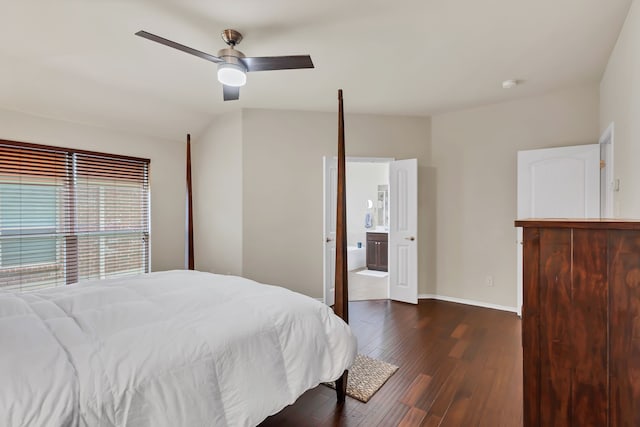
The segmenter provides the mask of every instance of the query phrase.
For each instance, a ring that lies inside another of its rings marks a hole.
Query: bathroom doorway
[[[347,239],[347,263],[350,300],[383,299],[393,299],[417,304],[417,245],[415,241],[417,216],[417,163],[415,159],[396,161],[391,158],[346,158]],[[335,254],[336,176],[335,159],[324,157],[324,297],[325,301],[329,306],[334,303]]]
[[[347,159],[346,166],[347,231],[347,249],[349,293],[349,300],[389,299],[388,246],[389,216],[389,161],[373,161],[365,159]]]

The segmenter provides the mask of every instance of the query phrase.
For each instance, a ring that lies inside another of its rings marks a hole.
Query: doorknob
[[[333,241],[333,239],[328,237],[324,240],[328,243],[330,242]]]
[[[405,237],[406,240],[414,241],[415,239],[415,237],[413,236],[409,237]]]

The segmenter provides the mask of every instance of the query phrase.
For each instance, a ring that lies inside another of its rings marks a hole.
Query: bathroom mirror
[[[378,191],[377,202],[376,211],[377,209],[376,225],[379,226],[388,227],[389,221],[389,217],[388,210],[389,212],[388,199],[388,185],[378,185]]]

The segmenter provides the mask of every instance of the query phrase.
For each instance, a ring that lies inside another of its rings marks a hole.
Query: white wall
[[[236,112],[217,116],[203,133],[192,140],[192,169],[193,187],[195,268],[199,270],[225,274],[242,275],[242,170],[242,112]]]
[[[337,113],[263,110],[251,109],[243,111],[243,272],[245,276],[266,283],[281,285],[316,298],[321,297],[323,292],[322,278],[323,238],[322,157],[337,155]],[[421,294],[428,292],[429,275],[435,275],[429,268],[433,253],[429,244],[433,230],[430,222],[433,218],[428,205],[427,188],[430,184],[427,169],[430,162],[430,119],[426,117],[400,117],[346,114],[345,121],[346,155],[357,157],[376,157],[417,158],[419,167],[419,286]]]
[[[383,185],[388,184],[388,173],[389,168],[387,163],[374,163],[368,162],[348,161],[346,165],[346,182],[347,218],[347,235],[348,245],[355,246],[359,242],[366,246],[366,232],[373,230],[365,228],[365,217],[367,212],[371,213],[373,227],[384,224],[377,224],[377,218],[376,211],[378,192],[378,185]],[[368,210],[367,205],[368,200],[372,200],[374,208]]]
[[[436,269],[437,273],[435,293],[444,296],[472,300],[509,307],[516,306],[516,230],[513,224],[516,217],[516,154],[518,150],[593,143],[598,142],[598,88],[594,86],[567,90],[530,98],[451,113],[436,115],[432,118],[432,163],[435,168],[437,219]],[[487,287],[484,282],[487,275],[493,276],[495,286]]]
[[[177,141],[162,140],[63,121],[54,120],[6,110],[0,109],[0,139],[10,140],[81,149],[147,158],[151,158],[150,171],[151,205],[151,265],[153,271],[184,268],[185,180],[185,144]]]
[[[640,168],[637,163],[640,158],[640,7],[637,1],[632,4],[616,45],[612,53],[600,85],[600,132],[604,131],[610,123],[614,121],[614,169],[615,177],[620,179],[620,191],[614,194],[614,215],[623,218],[640,218]]]

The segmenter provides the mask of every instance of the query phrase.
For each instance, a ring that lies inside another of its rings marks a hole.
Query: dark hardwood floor
[[[343,406],[336,406],[335,391],[321,385],[305,393],[292,405],[264,421],[260,426],[429,426],[468,426],[515,427],[522,426],[522,359],[520,319],[512,313],[432,300],[421,300],[417,306],[384,300],[351,302],[349,306],[351,325],[358,338],[359,352],[397,365],[399,369],[366,405],[349,397]]]

